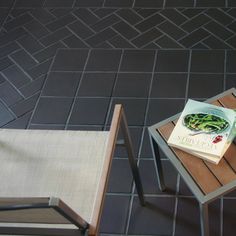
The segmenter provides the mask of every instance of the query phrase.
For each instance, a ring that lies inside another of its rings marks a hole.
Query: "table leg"
[[[201,231],[201,235],[204,236],[209,236],[209,221],[208,208],[208,204],[204,203],[206,204],[199,203],[200,211],[200,215]]]
[[[151,135],[149,135],[151,144],[152,151],[154,159],[155,167],[157,174],[158,181],[159,187],[161,191],[165,191],[166,188],[164,182],[163,171],[160,155],[159,148],[157,144],[154,139],[153,139]]]

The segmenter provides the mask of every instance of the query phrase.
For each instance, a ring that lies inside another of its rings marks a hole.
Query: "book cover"
[[[168,140],[168,144],[183,150],[197,156],[217,164],[220,160],[229,146],[232,141],[234,137],[235,124],[235,120],[236,116],[234,110],[229,109],[201,102],[196,101],[189,99],[177,123]]]

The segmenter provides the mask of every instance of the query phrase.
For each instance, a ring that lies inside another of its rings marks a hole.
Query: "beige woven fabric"
[[[88,222],[90,222],[96,197],[96,195],[104,161],[109,132],[99,131],[78,131],[34,130],[26,130],[0,129],[0,197],[48,197],[52,196],[60,198]]]

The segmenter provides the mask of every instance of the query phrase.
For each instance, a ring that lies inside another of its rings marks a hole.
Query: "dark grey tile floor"
[[[236,7],[236,1],[232,0],[54,0],[0,0],[0,126],[9,128],[66,129],[81,129],[102,130],[109,126],[114,103],[122,103],[125,108],[138,160],[148,206],[144,208],[139,205],[124,150],[118,148],[113,164],[101,225],[101,235],[113,235],[200,236],[198,204],[187,187],[166,158],[162,155],[165,175],[168,191],[163,193],[157,188],[157,181],[146,128],[151,125],[181,110],[187,98],[202,100],[212,96],[236,85]],[[210,205],[210,220],[211,236],[234,236],[236,231],[235,217],[236,213],[236,194],[232,193]]]

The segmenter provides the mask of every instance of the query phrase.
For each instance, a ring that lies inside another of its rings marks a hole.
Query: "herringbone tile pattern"
[[[61,48],[75,48],[146,49],[235,49],[236,45],[236,12],[234,8],[168,8],[164,9],[140,8],[49,8],[12,8],[9,12],[9,8],[1,8],[2,24],[0,39],[0,61],[1,79],[0,90],[5,92],[0,94],[0,97],[6,106],[8,106],[13,114],[8,116],[12,119],[19,117],[33,109],[36,103],[37,98],[52,60],[57,50]],[[16,110],[19,106],[24,108],[20,112]]]

